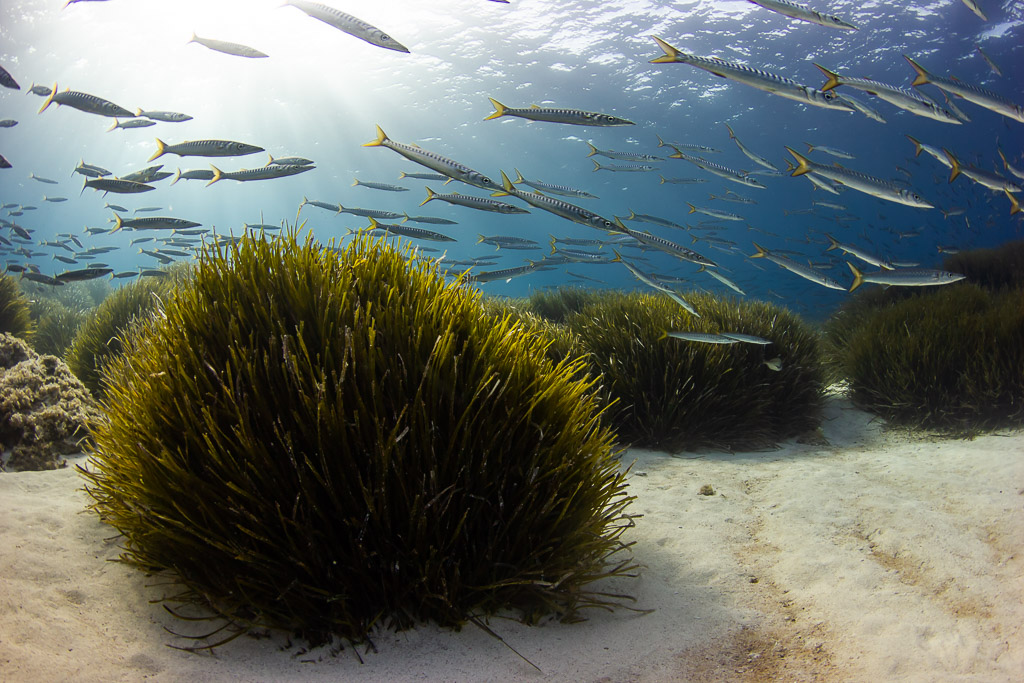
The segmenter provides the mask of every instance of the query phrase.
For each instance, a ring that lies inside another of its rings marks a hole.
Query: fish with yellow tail
[[[234,156],[242,156],[264,151],[264,148],[240,142],[223,140],[207,140],[187,141],[176,144],[168,144],[156,137],[157,151],[146,161],[151,161],[166,154],[175,154],[182,157],[187,156],[219,157]]]
[[[858,27],[832,15],[824,15],[808,7],[786,0],[748,0],[752,3],[791,18],[819,25],[828,28],[853,31],[859,30]]]
[[[846,76],[842,76],[816,63],[814,64],[828,79],[822,87],[823,92],[833,92],[835,88],[842,85],[869,93],[897,107],[913,114],[952,124],[962,124],[961,120],[952,112],[923,97],[918,93],[909,89],[880,82],[869,79]]]
[[[1012,193],[1024,191],[1022,187],[1010,180],[997,174],[970,165],[964,166],[954,154],[947,149],[942,149],[948,160],[951,171],[949,180],[950,184],[958,175],[964,175],[973,181],[993,191],[1004,191]]]
[[[897,203],[920,208],[935,208],[915,192],[904,188],[891,181],[884,180],[837,165],[823,165],[812,161],[787,146],[786,148],[799,164],[790,175],[797,176],[812,173],[872,196]]]
[[[423,149],[417,146],[393,141],[386,134],[379,125],[376,127],[377,135],[376,139],[362,145],[365,147],[382,146],[395,152],[414,162],[438,172],[448,177],[474,186],[493,191],[502,191],[502,187],[495,181],[465,165],[443,156]]]
[[[684,63],[707,71],[715,75],[789,99],[819,107],[851,112],[855,109],[836,93],[821,90],[801,84],[791,79],[751,67],[713,57],[703,57],[683,52],[656,36],[651,36],[665,54],[652,60],[649,63]]]
[[[891,286],[933,286],[951,284],[960,280],[965,279],[965,275],[948,271],[924,269],[905,269],[883,270],[871,273],[864,273],[851,263],[846,262],[854,276],[854,281],[848,291],[852,292],[864,283],[873,283]]]
[[[749,258],[766,258],[781,267],[793,273],[810,281],[825,287],[838,290],[846,290],[845,286],[818,270],[800,263],[780,254],[774,253],[762,247],[756,243],[752,243],[757,251]]]
[[[88,113],[109,117],[134,118],[134,113],[112,102],[88,93],[73,91],[67,89],[61,92],[57,91],[56,81],[49,95],[39,110],[40,114],[44,111],[53,103],[73,108]]]
[[[944,91],[960,97],[980,106],[1020,122],[1024,122],[1024,106],[1015,103],[996,93],[976,85],[957,79],[938,76],[929,72],[917,62],[904,54],[905,58],[915,71],[916,76],[911,85],[916,86],[930,83]]]
[[[544,108],[534,105],[528,108],[514,108],[508,107],[492,98],[488,98],[496,111],[483,120],[490,120],[505,116],[519,117],[527,120],[591,126],[618,126],[635,125],[632,121],[607,114],[572,109]]]

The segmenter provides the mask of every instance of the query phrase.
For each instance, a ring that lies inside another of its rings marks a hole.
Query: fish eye
[[[492,182],[488,177],[484,176],[482,176],[481,179],[482,182],[487,184],[491,184]]]
[[[838,96],[837,95],[834,91],[830,90],[824,92],[824,97],[828,100],[834,99]]]
[[[391,41],[391,37],[389,35],[382,33],[380,37],[382,40],[387,41]]]

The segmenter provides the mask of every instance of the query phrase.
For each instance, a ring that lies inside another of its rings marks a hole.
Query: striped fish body
[[[954,283],[965,278],[963,274],[937,270],[909,268],[905,269],[883,270],[872,273],[863,273],[847,261],[848,266],[854,274],[854,281],[849,291],[853,291],[863,283],[867,282],[892,286],[936,286]]]
[[[400,172],[400,179],[408,178],[437,181],[435,180],[445,181],[450,180],[448,176],[441,174],[422,173],[412,172]]]
[[[930,83],[951,94],[957,95],[975,104],[1017,121],[1024,122],[1024,107],[1008,100],[1002,96],[986,89],[957,79],[947,78],[935,75],[928,72],[912,59],[904,55],[905,59],[911,64],[917,75],[912,84],[916,86],[923,84]]]
[[[892,270],[893,266],[889,261],[881,257],[875,255],[854,245],[844,244],[837,241],[830,235],[826,233],[826,237],[830,240],[831,244],[826,250],[840,249],[845,254],[850,254],[876,267]]]
[[[709,182],[705,179],[699,178],[667,178],[662,175],[660,183],[663,184],[677,184],[681,185],[692,184],[699,184]]]
[[[857,27],[835,16],[822,14],[805,6],[794,3],[787,0],[748,0],[753,3],[791,18],[820,25],[829,28],[844,30],[859,30]]]
[[[387,137],[383,130],[377,125],[377,138],[362,146],[382,146],[396,152],[414,162],[438,172],[450,178],[491,191],[498,191],[502,189],[500,185],[486,176],[460,163],[435,153],[424,150],[416,146],[396,142]]]
[[[909,135],[905,135],[915,146],[915,157],[920,155],[922,150],[948,168],[952,169],[953,165],[951,161],[942,150],[921,142]]]
[[[669,157],[686,160],[702,169],[731,181],[751,187],[762,189],[767,189],[763,184],[748,175],[735,170],[701,158],[688,155],[678,150]]]
[[[179,180],[189,180],[193,179],[206,180],[212,180],[214,173],[212,170],[199,169],[195,170],[191,170],[183,172],[179,169],[178,170],[175,178],[171,183],[172,185]]]
[[[740,288],[735,282],[715,270],[709,269],[702,267],[699,272],[705,272],[712,277],[742,295],[745,295],[745,291]]]
[[[670,220],[647,214],[638,214],[630,210],[630,215],[624,219],[640,222],[644,222],[668,228],[687,230],[687,226],[680,225]]]
[[[169,145],[157,138],[158,150],[147,160],[151,161],[165,154],[175,154],[179,156],[225,157],[232,156],[242,156],[264,151],[262,147],[240,142],[223,140],[208,140],[186,141],[181,143]]]
[[[741,221],[745,220],[742,216],[729,212],[697,206],[687,203],[690,208],[689,213],[699,213],[724,220],[737,221]]]
[[[556,254],[564,257],[570,261],[584,263],[605,263],[610,261],[610,257],[606,254],[602,253],[596,253],[577,249],[567,248],[560,248],[552,246],[552,254]]]
[[[588,192],[582,190],[561,185],[550,184],[538,181],[523,179],[520,173],[514,184],[523,184],[539,192],[563,196],[582,198],[599,198]]]
[[[745,146],[741,141],[734,133],[730,126],[726,125],[727,129],[731,138],[743,154],[756,163],[764,167],[776,171],[780,170],[777,167],[765,158],[758,155]]]
[[[618,231],[615,224],[593,212],[560,199],[544,195],[537,192],[523,192],[515,188],[513,184],[502,171],[503,191],[494,194],[498,196],[509,195],[514,196],[537,208],[544,210],[571,221],[588,227],[612,231]]]
[[[441,233],[433,231],[406,225],[394,224],[386,224],[380,223],[371,217],[369,229],[381,229],[391,234],[395,234],[416,239],[422,239],[431,241],[446,242],[453,242],[457,240]]]
[[[656,36],[652,36],[666,54],[653,60],[650,63],[685,63],[709,72],[717,76],[750,86],[785,98],[819,107],[850,112],[854,109],[836,94],[806,86],[788,78],[736,63],[712,57],[702,57],[681,52]]]
[[[228,179],[242,182],[274,179],[303,173],[315,169],[315,166],[267,166],[259,168],[230,172],[224,172],[213,166],[213,176],[206,186],[223,179]]]
[[[396,192],[400,192],[409,191],[409,189],[405,187],[390,184],[367,181],[362,181],[357,178],[353,181],[353,186],[361,186],[383,191]]]
[[[308,204],[323,209],[337,212],[341,212],[341,207],[342,206],[316,200],[309,200],[304,196],[303,201],[300,205],[300,208]],[[212,179],[212,171],[210,176]]]
[[[800,164],[792,173],[793,177],[808,173],[813,173],[851,188],[881,199],[919,208],[935,208],[931,204],[924,200],[921,196],[894,183],[870,176],[866,174],[836,165],[831,166],[818,164],[797,153],[787,146],[786,148],[797,160]]]
[[[815,63],[817,68],[825,74],[828,79],[821,90],[832,93],[834,88],[843,85],[866,92],[910,113],[946,123],[955,124],[963,124],[961,120],[950,111],[908,89],[867,79],[839,75]]]
[[[108,132],[117,129],[127,129],[148,127],[156,125],[155,121],[143,119],[131,119],[124,121],[119,121],[115,116],[114,124],[108,130]]]
[[[110,171],[98,166],[87,164],[81,161],[79,165],[75,168],[74,173],[78,173],[87,177],[96,178],[112,175]]]
[[[108,100],[86,93],[68,90],[59,93],[55,82],[54,87],[38,112],[41,113],[48,108],[51,103],[67,106],[85,112],[110,117],[133,118],[134,114],[130,111]]]
[[[468,283],[484,283],[501,280],[507,281],[513,278],[529,274],[537,270],[537,266],[533,264],[515,267],[492,271],[482,271],[475,273],[469,273],[464,277],[464,281]]]
[[[656,248],[684,260],[701,265],[712,267],[717,267],[717,263],[694,251],[673,242],[645,232],[633,231],[618,221],[619,230],[642,243]]]
[[[115,231],[127,228],[139,230],[152,229],[176,229],[180,230],[198,227],[202,224],[190,220],[170,217],[160,217],[156,216],[130,219],[122,219],[119,215],[115,215]]]
[[[594,159],[595,168],[592,170],[596,171],[605,170],[613,172],[647,172],[657,170],[656,167],[648,165],[636,164],[603,165]]]
[[[404,53],[410,53],[407,48],[382,30],[351,15],[342,12],[332,7],[307,0],[287,0],[286,4],[297,8],[310,16],[354,37],[379,47]]]
[[[640,162],[645,161],[661,161],[664,159],[658,156],[640,153],[635,153],[619,152],[612,150],[601,150],[597,148],[591,143],[587,143],[591,150],[588,154],[588,157],[597,155],[612,159]]]
[[[442,194],[436,193],[429,188],[425,188],[429,196],[420,205],[435,199],[452,204],[480,210],[506,214],[529,213],[525,209],[503,202],[488,198],[477,197],[456,193]]]
[[[544,108],[535,105],[528,108],[513,108],[507,107],[496,100],[489,98],[496,111],[483,120],[489,120],[505,116],[512,116],[534,121],[561,123],[573,125],[600,126],[617,126],[634,125],[632,121],[606,114],[572,109]]]
[[[145,111],[139,108],[136,112],[136,116],[143,117],[153,120],[165,122],[182,122],[192,120],[192,116],[186,114],[175,112],[153,110],[155,111]]]
[[[316,163],[312,160],[296,156],[275,158],[268,155],[269,157],[267,165],[280,165],[284,166],[297,165],[301,166],[310,165]]]
[[[428,216],[410,216],[406,215],[403,222],[409,221],[419,223],[442,225],[456,225],[458,221],[455,221],[443,218]]]
[[[858,99],[848,95],[841,95],[842,99],[853,107],[857,111],[871,119],[882,123],[886,123],[886,119],[881,116],[877,111]]]
[[[98,178],[86,181],[84,186],[106,193],[111,192],[122,194],[139,193],[149,191],[155,189],[153,186],[133,181],[110,178]]]
[[[757,253],[750,258],[766,258],[784,269],[822,286],[833,289],[845,291],[846,287],[837,281],[818,270],[779,254],[770,252],[754,242]]]
[[[152,182],[162,167],[162,165],[157,165],[123,176],[119,179],[144,183]]]
[[[658,138],[659,142],[658,146],[660,147],[669,146],[679,150],[695,151],[705,153],[721,153],[721,150],[707,146],[698,144],[681,143],[673,142],[666,142],[659,137]]]
[[[193,33],[192,37],[189,43],[196,43],[215,51],[225,54],[247,58],[267,58],[269,55],[249,46],[231,42],[208,38],[202,38]]]
[[[388,220],[400,218],[405,215],[397,212],[382,210],[365,209],[353,207],[345,207],[339,204],[336,208],[338,213],[347,213],[358,216],[370,218]],[[311,204],[314,202],[306,202]]]

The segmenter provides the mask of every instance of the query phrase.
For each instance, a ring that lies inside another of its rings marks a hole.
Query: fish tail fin
[[[120,231],[123,227],[123,220],[119,214],[115,213],[115,227],[110,232],[111,234]]]
[[[729,137],[734,140],[737,139],[731,127],[727,124],[723,124],[727,129],[729,133]]]
[[[762,258],[767,256],[768,252],[762,247],[755,242],[753,242],[753,245],[758,252],[750,256],[750,258]]]
[[[624,234],[630,234],[629,228],[617,217],[613,217],[613,221],[618,227],[620,232]]]
[[[791,148],[787,146],[786,148],[794,157],[798,161],[798,166],[792,171],[791,176],[795,177],[806,174],[812,170],[808,159],[796,152]]]
[[[952,183],[961,172],[961,165],[959,161],[952,152],[945,148],[942,150],[947,157],[951,165],[951,171],[948,183]]]
[[[488,98],[495,109],[495,112],[494,112],[483,120],[489,120],[497,118],[505,115],[508,108],[493,98]]]
[[[663,175],[659,175],[660,180],[659,183],[660,184],[666,184],[666,180],[664,176]]]
[[[590,142],[585,143],[589,146],[591,151],[587,154],[588,157],[592,157],[598,153],[598,149]]]
[[[848,261],[846,263],[852,272],[854,276],[854,280],[849,290],[847,291],[852,292],[864,282],[862,273],[858,268]]]
[[[657,141],[658,139],[658,145],[656,146],[661,147],[669,145],[658,135],[656,135]]]
[[[88,186],[88,179],[84,177],[83,182],[83,187],[81,191],[80,192],[80,196],[84,193],[84,189]],[[31,178],[31,173],[30,176]]]
[[[107,129],[107,132],[110,132],[118,128],[119,123],[117,117],[115,117],[113,123],[110,128]]]
[[[338,208],[336,215],[337,215],[341,214],[344,210],[345,207],[339,203],[338,206],[337,204]],[[304,196],[304,200],[305,202],[305,198]]]
[[[615,254],[615,258],[611,259],[610,263],[611,262],[623,262],[621,256],[621,255],[618,251],[613,249],[613,253]]]
[[[549,244],[551,245],[551,250],[550,254],[557,254],[556,239],[553,235],[549,236],[551,237]]]
[[[375,146],[382,146],[389,138],[379,125],[377,125],[376,130],[377,136],[375,140],[363,144],[362,146],[370,147]]]
[[[810,143],[805,141],[804,143],[807,147],[807,154],[815,150],[814,146]]]
[[[410,217],[407,212],[403,212],[404,217],[401,221],[401,223],[406,223],[410,218]]]
[[[136,108],[135,115],[136,117],[140,117],[143,116],[144,111],[140,108]]]
[[[163,141],[156,137],[157,148],[156,152],[146,161],[151,161],[165,154],[166,150],[166,145]]]
[[[657,36],[651,36],[651,37],[663,51],[663,55],[651,60],[650,63],[671,63],[681,61],[679,58],[683,53]]]
[[[181,170],[179,167],[176,171],[174,178],[171,182],[170,185],[176,184],[180,179],[181,175]]]
[[[268,160],[265,166],[268,166],[274,163],[274,159],[272,155],[268,152]]]
[[[514,183],[518,184],[523,183],[525,179],[524,178],[521,173],[517,168],[514,168],[517,177]]]
[[[687,205],[691,208],[688,212],[689,214],[696,213],[697,209],[696,208],[693,204],[687,202]]]
[[[592,170],[595,172],[599,171],[602,168],[600,164],[597,160],[592,160],[594,164],[595,168]]]
[[[842,84],[839,75],[816,63],[813,64],[827,77],[826,83],[820,88],[824,93]]]
[[[216,182],[222,179],[224,173],[219,169],[211,164],[211,168],[213,171],[213,178],[205,185],[207,186],[211,185]]]
[[[360,185],[358,178],[355,178],[352,184],[352,186],[356,186]]]
[[[916,62],[905,54],[904,57],[914,69],[916,73],[916,76],[911,86],[917,86],[930,83],[931,81],[928,72]]]
[[[436,193],[426,186],[427,198],[420,203],[419,206],[422,206],[428,202],[436,197]]]
[[[691,241],[692,239],[691,244],[695,244],[698,242],[698,238],[696,236],[692,236]],[[705,270],[704,266],[701,266],[701,267],[698,272]]]
[[[1007,160],[1003,152],[1002,153],[1001,147],[997,147],[997,151],[1004,164],[1004,168],[1009,171],[1009,165]]]
[[[913,137],[909,135],[905,135],[906,138],[912,142],[915,146],[916,151],[915,152],[915,157],[919,156],[923,149],[923,147],[919,141]]]
[[[1014,194],[1004,188],[1004,192],[1009,199],[1011,203],[1011,207],[1010,216],[1014,215],[1022,211],[1019,203]]]
[[[40,114],[47,109],[52,102],[54,98],[57,93],[57,82],[54,82],[53,88],[41,107],[38,112]]]
[[[833,238],[830,234],[826,233],[826,237],[830,240],[831,244],[826,250],[827,251],[833,250],[840,247],[838,241]]]

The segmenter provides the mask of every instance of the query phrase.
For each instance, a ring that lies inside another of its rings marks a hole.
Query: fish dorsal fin
[[[531,106],[530,104],[530,109],[538,109],[542,108],[540,106],[536,104],[532,104]]]

